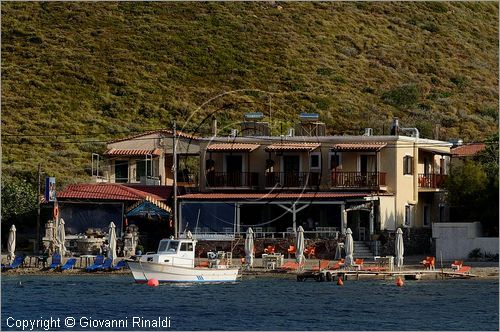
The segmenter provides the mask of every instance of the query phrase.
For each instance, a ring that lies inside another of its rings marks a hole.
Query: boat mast
[[[173,215],[174,231],[174,235],[177,239],[179,235],[178,233],[177,210],[177,151],[176,147],[177,143],[176,136],[176,123],[174,120],[173,127],[173,164],[172,168],[173,178]]]

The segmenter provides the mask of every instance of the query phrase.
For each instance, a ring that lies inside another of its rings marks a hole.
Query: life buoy
[[[216,253],[212,252],[208,252],[207,255],[208,258],[211,259],[215,259],[217,257]]]

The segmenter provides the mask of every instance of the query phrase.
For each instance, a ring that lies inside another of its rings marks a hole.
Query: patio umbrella
[[[247,230],[245,242],[245,261],[248,268],[253,267],[254,251],[254,238],[253,231],[251,227],[250,226]]]
[[[304,239],[304,230],[302,226],[299,226],[297,230],[297,234],[296,251],[296,261],[299,265],[299,267],[301,266],[305,259],[304,255],[303,253],[305,248]]]
[[[402,268],[403,264],[404,247],[403,238],[403,233],[402,231],[399,227],[396,232],[395,245],[396,267]]]
[[[338,244],[337,242],[336,252],[335,250],[335,255],[334,259],[337,260],[341,259],[342,257],[342,249],[344,245],[343,243],[339,242]]]
[[[61,217],[57,228],[57,236],[58,250],[60,255],[63,256],[64,256],[66,251],[65,244],[65,223],[63,219]]]
[[[352,266],[354,261],[353,256],[354,248],[353,243],[352,232],[350,228],[347,228],[346,233],[345,246],[344,246],[346,254],[345,260],[345,264],[348,266]]]
[[[108,240],[109,246],[108,254],[107,256],[114,261],[117,255],[116,252],[116,227],[115,225],[112,221],[109,226]]]
[[[8,253],[7,258],[10,264],[11,263],[12,263],[14,259],[15,255],[16,239],[16,230],[15,225],[12,225],[10,229],[8,238],[7,249]]]

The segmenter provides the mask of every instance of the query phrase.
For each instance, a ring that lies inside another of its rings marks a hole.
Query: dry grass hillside
[[[4,175],[28,176],[36,171],[37,164],[41,162],[46,172],[58,176],[59,183],[87,179],[91,152],[101,152],[105,141],[141,131],[168,126],[175,119],[188,130],[194,130],[209,113],[216,112],[224,131],[233,126],[243,112],[254,111],[271,112],[274,134],[290,125],[300,112],[318,112],[332,134],[361,133],[364,127],[372,127],[376,133],[387,132],[392,116],[398,116],[404,126],[417,126],[424,137],[461,138],[467,141],[483,139],[498,129],[498,2],[319,3],[223,3],[163,2],[159,3],[103,2],[4,2],[1,7],[2,49],[2,163]],[[195,112],[205,101],[223,92],[237,89],[250,89],[218,98]],[[198,130],[203,132],[209,129],[207,121]]]

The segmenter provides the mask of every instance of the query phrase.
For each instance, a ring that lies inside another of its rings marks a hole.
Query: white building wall
[[[481,237],[482,233],[481,223],[477,222],[472,223],[433,223],[432,235],[436,242],[436,256],[440,258],[442,253],[443,260],[467,259],[470,252],[474,249],[479,248],[483,253],[498,254],[499,252],[499,238]]]

